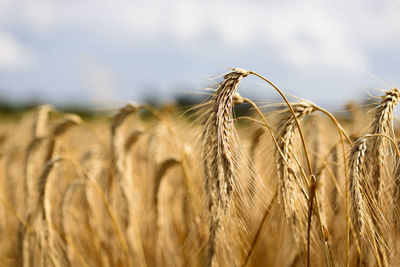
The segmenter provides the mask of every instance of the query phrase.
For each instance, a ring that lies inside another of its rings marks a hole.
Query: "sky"
[[[118,105],[129,101],[142,102],[153,97],[167,102],[178,96],[192,95],[210,84],[209,78],[226,72],[228,67],[238,67],[255,71],[267,77],[287,93],[310,100],[321,105],[339,106],[350,100],[358,100],[367,93],[378,94],[380,90],[398,86],[400,82],[400,0],[351,0],[322,1],[250,0],[246,1],[190,0],[149,1],[115,0],[0,0],[0,100],[14,102],[33,101],[45,103],[103,106],[111,104]],[[260,80],[250,78],[243,81],[240,87],[240,93],[266,102],[276,99],[276,94]]]

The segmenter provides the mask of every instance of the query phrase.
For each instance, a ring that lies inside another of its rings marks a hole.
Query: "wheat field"
[[[296,99],[289,101],[280,89],[258,73],[236,68],[219,77],[214,87],[207,89],[208,99],[186,112],[172,106],[158,109],[148,105],[130,103],[111,114],[88,119],[72,114],[65,114],[48,105],[39,106],[17,119],[0,119],[0,266],[262,266],[400,266],[400,155],[394,122],[394,111],[400,99],[400,92],[395,88],[389,88],[366,105],[351,103],[337,116],[308,100]],[[281,103],[270,109],[243,96],[239,83],[248,76],[256,76],[281,98]],[[235,108],[241,105],[249,107],[245,115],[235,115]]]

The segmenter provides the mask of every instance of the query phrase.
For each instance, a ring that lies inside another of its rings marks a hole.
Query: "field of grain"
[[[51,106],[40,106],[16,119],[2,118],[0,125],[0,266],[381,266],[400,266],[400,154],[393,124],[394,110],[400,99],[400,91],[390,88],[364,106],[352,103],[337,117],[310,101],[298,99],[291,101],[272,83],[256,73],[239,69],[233,69],[218,79],[213,90],[207,90],[208,100],[185,113],[174,107],[158,109],[146,105],[128,104],[112,114],[82,120],[78,115],[61,113]],[[242,96],[239,83],[249,75],[257,76],[282,98],[281,104],[265,112],[262,105]],[[249,115],[235,115],[234,107],[247,103]]]

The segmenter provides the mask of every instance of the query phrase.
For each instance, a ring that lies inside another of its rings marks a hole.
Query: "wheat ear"
[[[386,153],[388,149],[387,143],[381,138],[377,137],[373,139],[371,147],[371,157],[367,157],[370,159],[369,165],[374,166],[372,170],[372,178],[374,179],[373,184],[376,195],[378,202],[382,199],[386,186],[394,181],[388,181],[383,172],[386,165],[388,152]],[[381,97],[381,101],[377,108],[376,115],[373,124],[373,134],[379,134],[386,135],[390,137],[394,137],[392,121],[394,107],[399,103],[400,99],[400,93],[398,89],[395,88],[389,91],[386,91],[385,95]]]
[[[375,194],[373,192],[372,185],[369,181],[369,175],[366,164],[368,151],[367,150],[367,137],[362,137],[355,142],[351,152],[350,159],[349,188],[351,199],[351,217],[354,224],[354,229],[358,237],[362,244],[367,246],[368,251],[373,251],[376,263],[379,266],[387,266],[387,254],[386,241],[382,233],[383,223],[384,223],[383,216],[377,202]],[[368,255],[367,250],[363,248],[361,257]]]
[[[226,214],[231,202],[235,188],[236,172],[236,165],[235,161],[237,146],[234,139],[235,131],[233,124],[233,111],[234,97],[241,80],[250,73],[242,69],[232,69],[232,71],[225,75],[223,81],[219,84],[217,89],[214,93],[210,102],[210,109],[203,128],[203,140],[202,156],[205,174],[205,185],[207,204],[210,215],[208,254],[207,260],[208,266],[214,266],[217,264],[215,258],[217,234],[220,227],[220,222],[222,214]]]
[[[307,188],[297,175],[297,167],[291,151],[294,151],[294,136],[297,126],[295,120],[291,113],[287,110],[278,128],[282,138],[278,142],[278,149],[276,153],[278,175],[279,199],[283,205],[285,216],[291,228],[295,241],[300,248],[304,248],[306,243],[306,234],[305,230],[307,226],[307,201],[302,191],[307,191]],[[305,101],[300,103],[292,104],[293,109],[297,119],[300,121],[314,111],[314,104]]]

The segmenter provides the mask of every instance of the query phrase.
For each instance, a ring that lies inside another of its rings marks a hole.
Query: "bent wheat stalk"
[[[313,172],[311,163],[306,143],[302,129],[298,120],[296,116],[292,106],[285,95],[276,85],[266,78],[259,74],[250,70],[248,73],[258,77],[266,82],[276,90],[280,95],[285,102],[293,116],[298,129],[303,149],[305,156],[310,177],[311,180],[313,176]],[[320,219],[318,199],[311,198],[310,203],[316,202],[317,217],[319,221],[321,233],[322,238],[324,239],[324,235],[323,230],[324,227]],[[310,227],[308,227],[307,238],[307,266],[310,266],[310,248],[309,250],[310,244]],[[329,246],[326,241],[324,244],[325,254],[325,259],[328,266],[330,266]],[[314,195],[310,193],[312,193],[313,189],[309,188],[310,195]],[[309,212],[312,216],[312,210]],[[308,207],[312,208],[312,204]],[[308,221],[311,223],[311,220]]]

